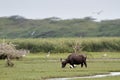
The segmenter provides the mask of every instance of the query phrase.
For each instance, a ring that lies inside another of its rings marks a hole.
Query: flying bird
[[[97,12],[93,12],[93,14],[101,15],[100,14],[104,11],[102,10],[101,10]]]

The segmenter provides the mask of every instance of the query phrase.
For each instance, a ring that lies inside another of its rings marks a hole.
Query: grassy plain
[[[120,60],[109,60],[111,61],[104,59],[107,58],[114,58],[118,59],[120,56],[120,54],[115,52],[96,52],[90,52],[85,54],[89,55],[88,56],[88,61],[87,59],[88,67],[89,68],[80,68],[80,66],[75,67],[77,68],[71,69],[70,70],[69,66],[68,64],[64,69],[61,68],[61,64],[59,60],[61,58],[65,59],[69,54],[67,53],[61,54],[63,53],[58,54],[60,53],[55,54],[51,54],[48,58],[46,57],[47,53],[29,54],[27,56],[20,60],[14,60],[12,61],[16,64],[15,65],[14,67],[7,67],[5,66],[5,62],[4,60],[0,60],[0,80],[43,80],[47,78],[64,77],[84,76],[98,74],[103,74],[108,73],[112,71],[120,71]],[[107,77],[103,78],[87,79],[83,79],[86,80],[118,80],[120,77],[120,76],[116,76],[118,77]],[[98,58],[102,59],[100,61],[98,60],[89,60],[92,58]],[[105,57],[102,56],[105,54],[107,54],[107,56]],[[84,80],[82,79],[77,79],[80,80]]]

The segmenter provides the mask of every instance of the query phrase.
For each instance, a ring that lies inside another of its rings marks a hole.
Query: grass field
[[[70,70],[69,66],[68,64],[64,69],[61,68],[61,64],[59,60],[61,58],[65,59],[69,54],[68,53],[60,54],[51,54],[48,58],[46,57],[47,53],[29,54],[27,56],[20,60],[14,60],[15,66],[13,67],[7,67],[5,66],[5,62],[4,60],[0,60],[0,80],[43,80],[47,78],[64,77],[84,76],[98,74],[103,74],[108,73],[112,71],[120,71],[120,60],[105,60],[105,58],[118,58],[116,59],[120,58],[120,54],[115,52],[90,52],[85,54],[89,55],[88,56],[88,60],[87,59],[88,67],[89,68],[80,68],[80,66],[75,67],[77,68],[71,69]],[[116,76],[118,77],[107,77],[103,78],[87,79],[83,79],[86,80],[118,80],[120,77],[120,76]],[[93,61],[94,60],[89,60],[91,58],[100,58],[102,61],[97,60]],[[107,56],[105,57],[101,56],[105,54],[107,54]],[[84,80],[82,79],[77,79],[80,80]],[[101,59],[103,59],[104,57],[104,60]]]

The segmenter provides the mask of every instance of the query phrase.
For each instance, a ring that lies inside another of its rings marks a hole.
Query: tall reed
[[[103,51],[120,51],[120,38],[116,37],[112,37],[106,38],[107,37],[104,37],[100,38],[46,38],[30,39],[32,38],[28,39],[7,39],[6,42],[12,41],[11,42],[16,45],[16,48],[20,49],[24,48],[22,49],[27,49],[34,53],[35,52],[53,52],[58,53],[69,52],[73,52],[73,47],[72,47],[76,42],[80,43],[83,49],[81,50],[86,51],[92,52]],[[2,38],[0,41],[1,42],[2,42]]]

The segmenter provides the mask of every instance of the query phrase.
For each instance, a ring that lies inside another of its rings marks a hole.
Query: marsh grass
[[[97,38],[39,38],[35,39],[37,38],[33,39],[35,38],[21,39],[6,39],[7,42],[11,41],[13,43],[17,46],[15,47],[21,49],[26,49],[30,50],[30,51],[35,53],[38,52],[46,52],[46,53],[50,51],[50,52],[59,53],[74,52],[73,48],[72,46],[77,42],[82,45],[80,45],[83,49],[81,50],[89,52],[101,52],[99,51],[103,52],[108,51],[117,52],[115,51],[119,52],[120,50],[120,38],[118,37],[99,37],[101,38],[95,37]],[[1,42],[2,42],[2,38],[0,41]]]
[[[3,80],[43,80],[47,78],[63,77],[67,77],[82,76],[98,74],[103,74],[113,71],[120,71],[120,61],[89,61],[89,60],[87,61],[88,65],[88,68],[80,68],[79,64],[76,68],[72,69],[69,68],[69,65],[68,65],[64,68],[62,70],[61,65],[61,64],[59,60],[60,57],[65,58],[66,58],[66,56],[70,54],[66,53],[62,54],[57,53],[59,54],[51,54],[50,57],[46,58],[46,57],[45,53],[39,53],[37,54],[29,54],[24,58],[20,60],[14,60],[15,66],[11,68],[12,67],[5,67],[4,62],[4,60],[0,60],[0,79]],[[119,79],[117,78],[116,78],[117,80]],[[91,53],[94,54],[96,53]],[[94,80],[93,78],[92,80]],[[119,56],[120,58],[120,55]]]

